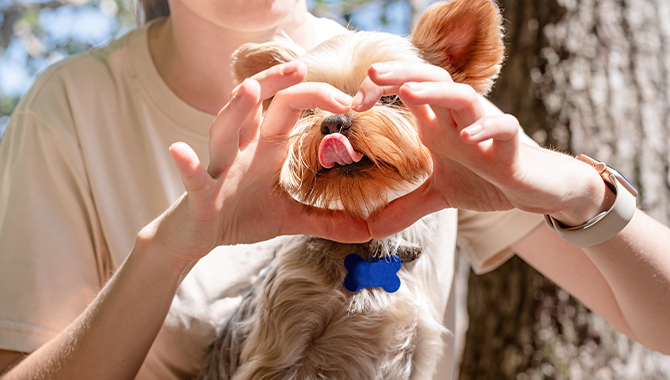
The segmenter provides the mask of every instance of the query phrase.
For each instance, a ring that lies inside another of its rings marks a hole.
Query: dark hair
[[[167,0],[140,0],[142,14],[138,17],[142,24],[143,24],[157,18],[170,16],[170,12],[169,5]]]

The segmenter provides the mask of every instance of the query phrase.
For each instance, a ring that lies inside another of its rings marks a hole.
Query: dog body
[[[293,237],[276,255],[270,267],[254,286],[235,313],[223,324],[205,359],[200,379],[432,379],[443,347],[443,298],[433,264],[434,247],[431,238],[439,232],[435,216],[428,216],[396,235],[362,244],[343,244],[308,236]],[[430,175],[432,168],[430,153],[421,143],[413,117],[396,96],[382,98],[370,111],[337,115],[316,109],[304,111],[290,138],[288,155],[280,174],[279,187],[297,200],[318,208],[342,210],[353,217],[366,217],[382,208],[391,200],[416,188]],[[234,74],[241,80],[276,64],[297,60],[305,62],[308,68],[307,81],[326,82],[353,96],[365,78],[371,64],[386,61],[428,62],[445,68],[455,81],[468,84],[481,93],[488,91],[499,71],[503,53],[499,10],[490,0],[454,0],[432,6],[422,17],[411,40],[378,32],[354,32],[332,38],[307,53],[289,40],[244,45],[233,56]],[[403,263],[397,274],[402,286],[395,292],[389,293],[378,287],[366,287],[355,293],[347,291],[342,283],[349,274],[344,262],[349,254],[358,254],[362,260],[399,260]]]
[[[431,252],[424,237],[434,235],[437,224],[433,218],[427,218],[390,239],[358,245],[341,244],[306,236],[294,238],[278,252],[269,271],[259,281],[230,320],[226,324],[209,352],[202,379],[408,379],[413,374],[414,378],[430,378],[442,348],[442,298],[429,254],[405,264],[398,275],[403,284],[397,292],[390,293],[378,288],[365,288],[355,294],[344,290],[342,283],[347,273],[343,264],[346,256],[354,252],[366,259],[371,255],[380,256],[395,253],[408,258],[424,251]]]

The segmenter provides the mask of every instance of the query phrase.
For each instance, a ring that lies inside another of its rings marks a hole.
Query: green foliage
[[[0,114],[7,115],[11,114],[12,111],[15,107],[18,101],[15,97],[3,96],[1,97],[0,98]]]

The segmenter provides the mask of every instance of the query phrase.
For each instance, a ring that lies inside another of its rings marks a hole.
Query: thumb
[[[170,146],[169,150],[180,174],[187,192],[193,196],[197,196],[211,189],[213,180],[201,164],[196,153],[189,145],[183,142],[176,142]]]
[[[325,210],[305,205],[291,199],[287,216],[287,223],[282,223],[282,230],[280,234],[304,234],[321,237],[326,239],[344,243],[363,243],[369,241],[370,237],[366,221],[358,219],[354,219],[346,215],[340,210]]]
[[[432,176],[417,189],[391,202],[381,211],[375,214],[368,220],[368,224],[370,235],[376,239],[386,237],[403,230],[413,224],[424,216],[442,209],[449,206],[440,194],[432,188]]]

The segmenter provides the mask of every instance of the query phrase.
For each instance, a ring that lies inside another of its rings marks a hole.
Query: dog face
[[[359,113],[334,114],[318,109],[305,110],[291,135],[288,155],[280,175],[279,186],[298,201],[320,208],[343,210],[353,217],[364,218],[383,207],[391,200],[416,188],[430,175],[432,168],[430,153],[421,143],[414,118],[397,96],[384,96],[370,110]],[[263,44],[245,44],[233,54],[233,71],[238,81],[278,64],[296,60],[304,62],[308,68],[306,81],[328,83],[351,96],[355,95],[373,63],[391,61],[426,62],[445,68],[456,82],[468,84],[480,93],[487,93],[500,70],[503,54],[499,9],[492,0],[452,0],[447,3],[434,4],[422,16],[412,37],[406,38],[379,32],[353,32],[334,37],[307,52],[285,37]]]

